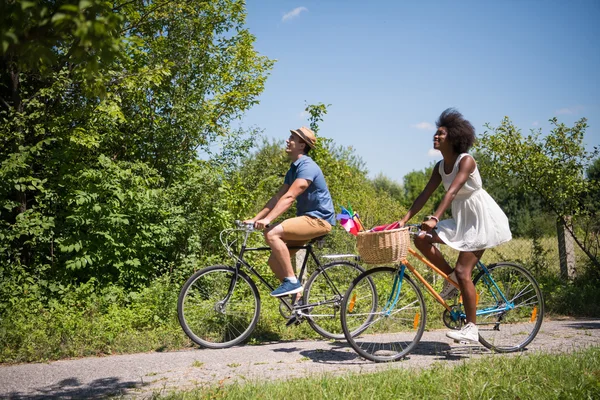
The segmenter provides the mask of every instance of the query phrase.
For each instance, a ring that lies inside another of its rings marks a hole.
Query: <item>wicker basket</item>
[[[397,263],[406,258],[408,250],[410,238],[408,227],[404,228],[374,232],[362,232],[358,234],[357,241],[357,248],[360,256],[363,261],[368,264],[376,264]]]

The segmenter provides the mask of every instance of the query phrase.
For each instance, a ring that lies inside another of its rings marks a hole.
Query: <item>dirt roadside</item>
[[[445,330],[426,331],[417,349],[405,361],[383,364],[376,364],[363,360],[344,342],[320,341],[300,341],[271,343],[251,346],[247,345],[221,350],[197,349],[163,353],[149,353],[65,360],[47,363],[0,366],[0,398],[13,399],[80,398],[102,398],[112,395],[122,395],[128,398],[149,398],[154,393],[166,393],[173,390],[186,390],[225,382],[282,379],[327,374],[338,374],[352,372],[366,372],[394,368],[423,368],[439,362],[452,364],[479,357],[503,357],[507,355],[495,354],[478,345],[456,345],[445,337]],[[539,352],[569,352],[577,349],[600,345],[600,319],[563,319],[544,321],[540,332],[524,354]]]

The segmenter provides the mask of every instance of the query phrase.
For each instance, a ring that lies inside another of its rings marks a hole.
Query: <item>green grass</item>
[[[600,399],[600,348],[596,347],[570,354],[542,354],[520,355],[512,357],[492,356],[464,362],[456,366],[449,366],[439,363],[428,369],[420,370],[390,369],[372,374],[352,374],[334,377],[329,375],[285,381],[264,383],[256,382],[216,386],[208,389],[199,389],[187,392],[178,392],[156,398],[165,399],[279,399],[291,397],[295,399],[512,399]]]

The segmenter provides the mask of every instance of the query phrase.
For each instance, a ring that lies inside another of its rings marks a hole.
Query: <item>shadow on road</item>
[[[475,354],[484,354],[491,353],[486,348],[477,345],[457,346],[450,346],[448,343],[436,341],[421,341],[418,345],[407,357],[416,356],[432,356],[439,360],[458,360],[470,357]],[[320,349],[299,351],[301,355],[317,363],[334,364],[363,364],[368,361],[359,356],[347,342],[332,342],[328,350]],[[295,346],[289,348],[273,350],[276,351],[291,352],[301,350]]]
[[[7,398],[12,400],[21,399],[31,400],[65,398],[75,398],[98,399],[121,394],[128,389],[146,386],[138,382],[125,381],[121,381],[117,378],[112,377],[108,378],[98,379],[88,384],[82,385],[77,378],[68,378],[49,386],[36,388],[36,393],[26,393],[14,392],[9,393]]]
[[[565,326],[570,328],[579,329],[600,329],[600,323],[596,322],[590,322],[580,321],[582,322],[577,322],[566,324]]]

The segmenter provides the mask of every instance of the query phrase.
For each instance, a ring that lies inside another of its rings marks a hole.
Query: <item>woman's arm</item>
[[[439,165],[440,161],[434,167],[430,178],[427,184],[423,190],[415,200],[406,215],[399,221],[401,226],[404,226],[413,216],[419,212],[433,193],[437,188],[441,182],[441,176],[439,173]]]
[[[459,164],[459,168],[456,176],[449,187],[440,204],[433,215],[434,218],[428,220],[423,223],[424,227],[426,226],[432,229],[437,223],[447,208],[449,207],[459,191],[464,185],[471,173],[475,170],[476,163],[472,156],[467,156],[462,158]]]

